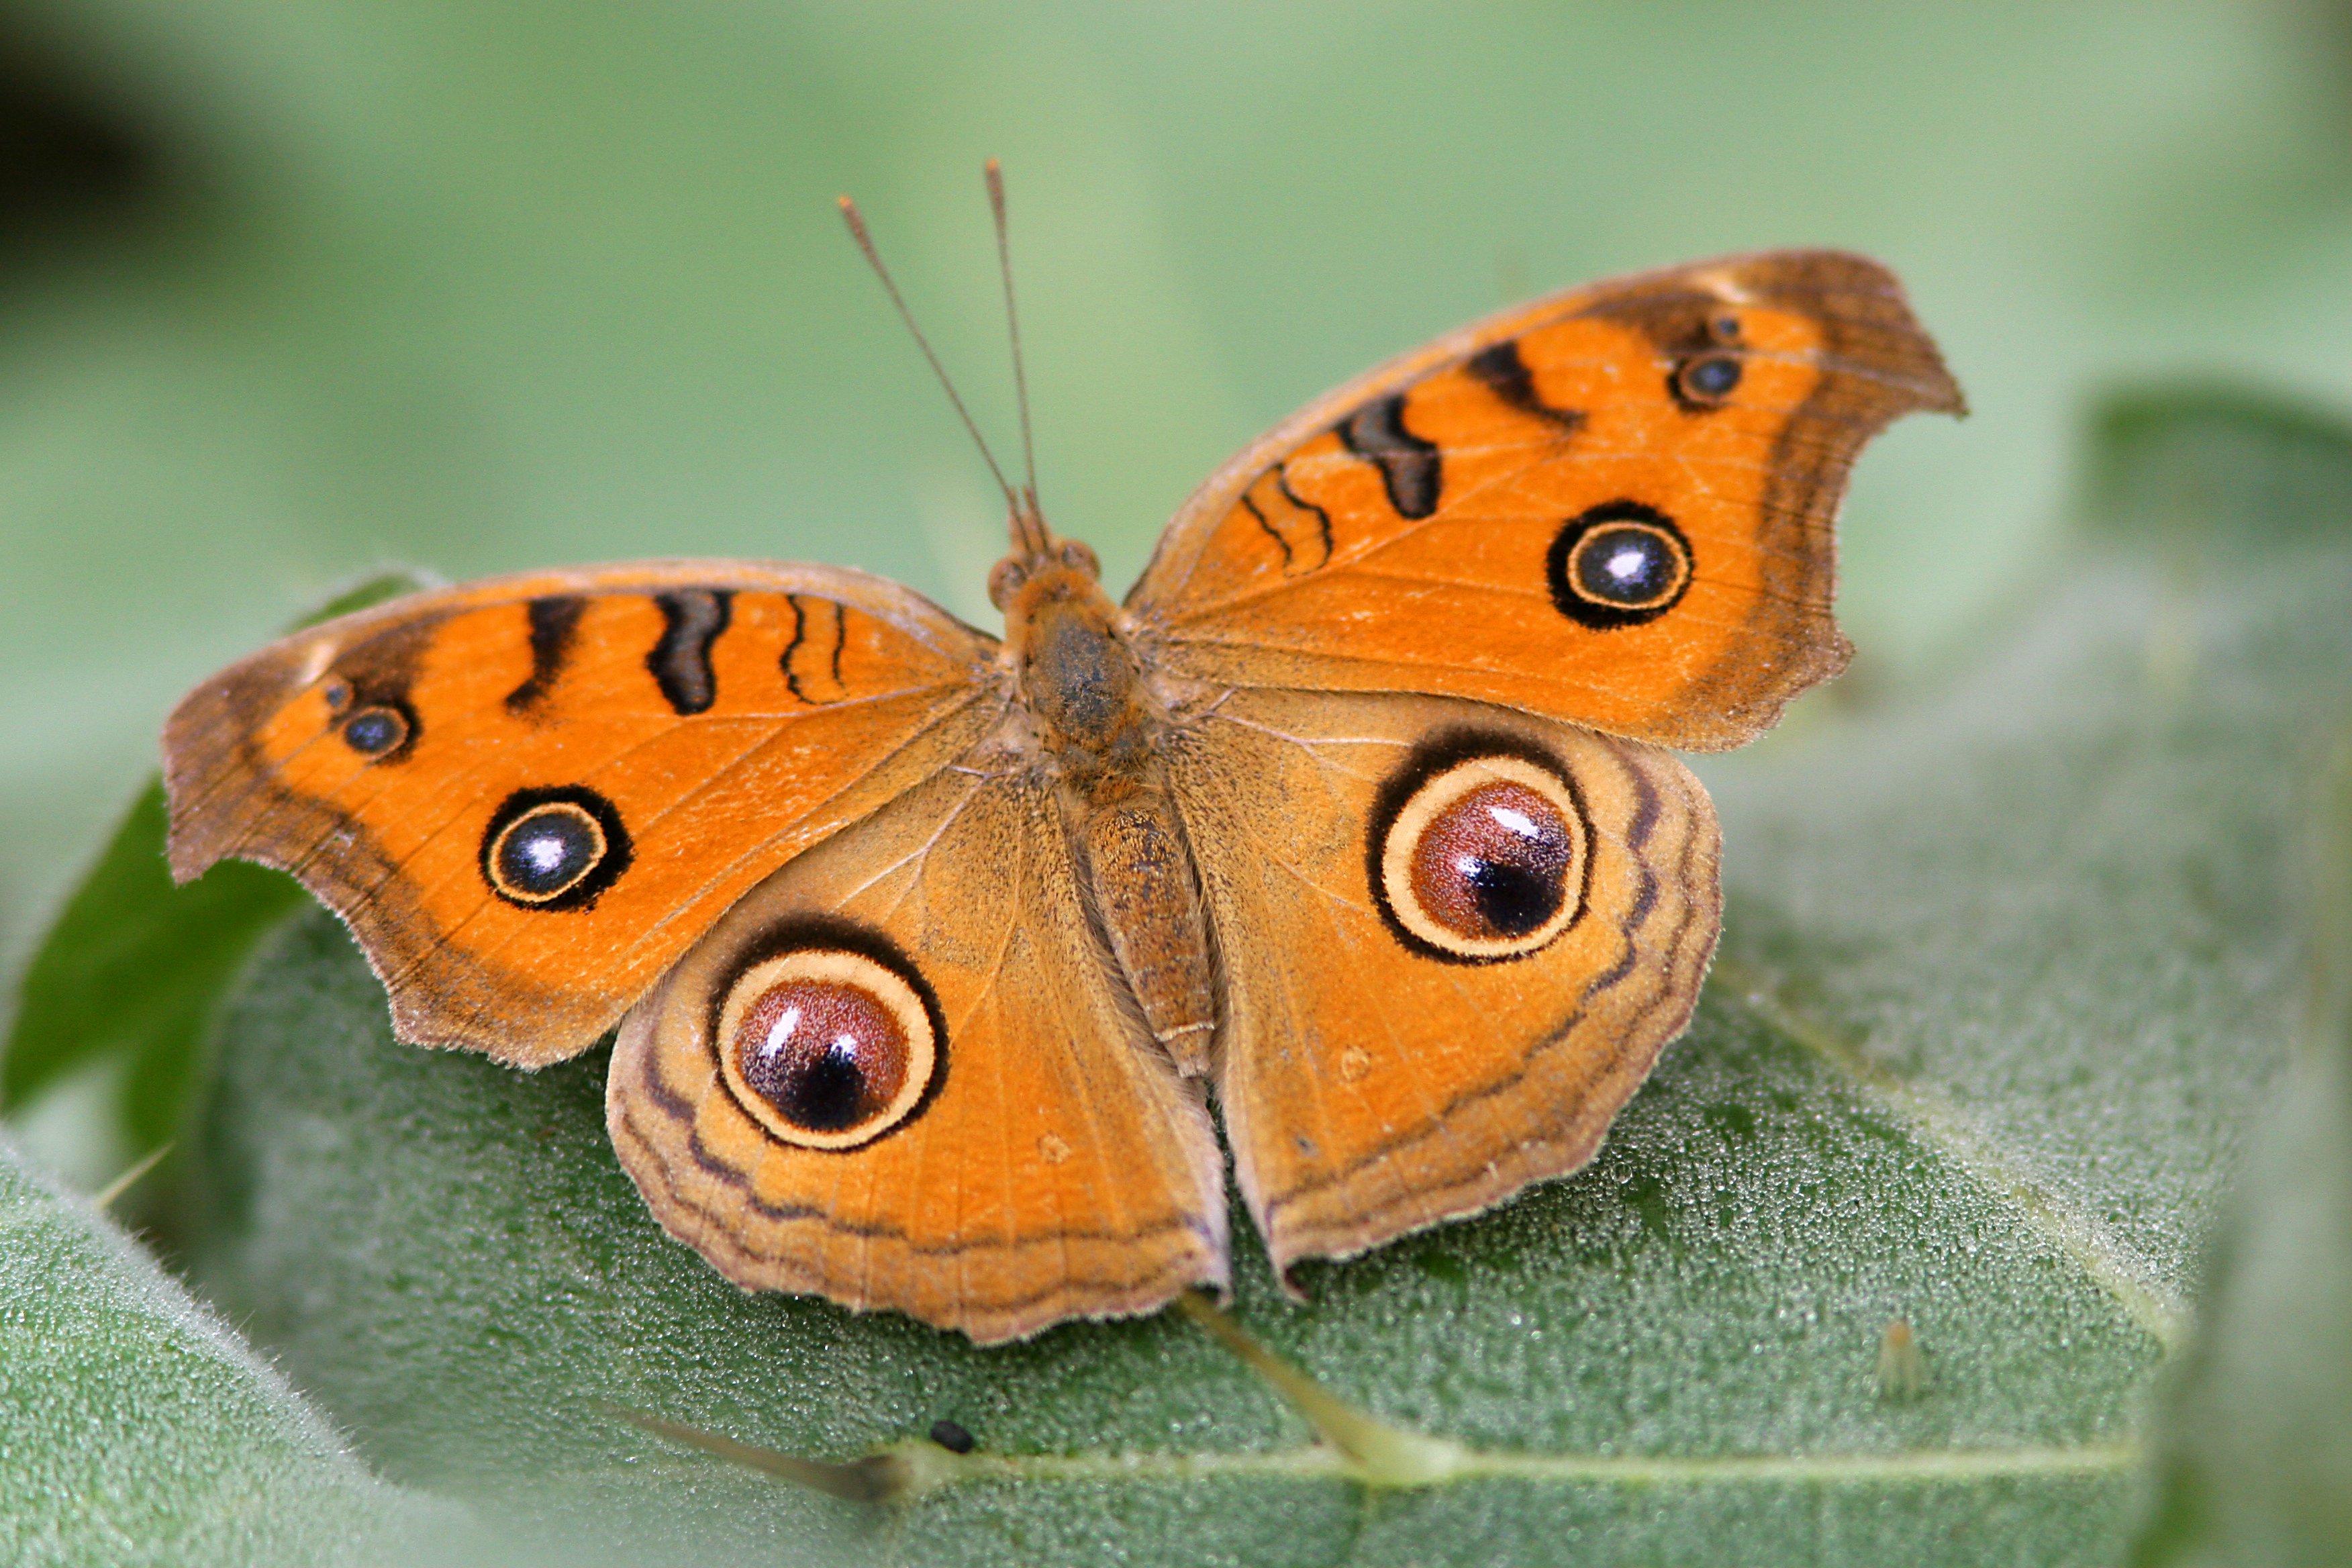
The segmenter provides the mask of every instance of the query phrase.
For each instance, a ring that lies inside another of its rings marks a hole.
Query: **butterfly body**
[[[1035,551],[1008,557],[992,574],[992,590],[1007,615],[1007,647],[1019,673],[1017,689],[1039,742],[1042,765],[1056,783],[1071,850],[1113,958],[1154,1039],[1188,1078],[1206,1073],[1215,1021],[1214,979],[1197,876],[1166,776],[1163,754],[1171,715],[1151,693],[1147,669],[1122,631],[1122,614],[1100,590],[1095,555],[1082,542],[1056,541],[1034,516],[1020,526],[1038,542]]]
[[[1732,258],[1552,297],[1440,341],[1321,399],[1226,466],[1181,511],[1123,603],[1103,593],[1094,555],[1018,500],[990,595],[1006,621],[995,638],[896,584],[836,568],[757,562],[657,562],[507,578],[419,595],[294,635],[192,691],[166,726],[175,874],[234,855],[289,868],[348,921],[388,988],[399,1033],[531,1067],[573,1055],[618,1025],[606,1091],[614,1149],[664,1226],[745,1287],[813,1292],[1001,1341],[1073,1316],[1138,1312],[1228,1275],[1227,1163],[1275,1263],[1349,1255],[1579,1168],[1691,1010],[1717,931],[1717,825],[1703,788],[1664,748],[1736,745],[1846,657],[1830,612],[1833,515],[1848,467],[1869,434],[1908,408],[1958,409],[1958,394],[1884,269],[1832,252]]]

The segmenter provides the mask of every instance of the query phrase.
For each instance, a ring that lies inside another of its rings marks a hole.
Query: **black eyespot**
[[[603,829],[585,810],[567,803],[537,808],[501,833],[495,852],[499,885],[512,895],[540,902],[558,895],[589,873],[604,854]]]
[[[1675,521],[1659,510],[1627,499],[1593,507],[1563,525],[1548,555],[1547,574],[1555,606],[1580,624],[1597,630],[1615,629],[1653,620],[1673,607],[1689,586],[1694,567],[1689,543]]]
[[[343,720],[340,730],[345,742],[354,751],[373,760],[380,760],[400,750],[414,733],[414,724],[399,708],[376,703],[358,710]]]
[[[861,1058],[871,1043],[861,1039],[846,1045],[836,1039],[790,1071],[773,1073],[765,1081],[747,1070],[746,1076],[753,1088],[799,1127],[816,1131],[835,1132],[856,1125],[872,1114],[876,1090]]]
[[[1564,878],[1571,863],[1569,857],[1570,839],[1562,824],[1538,818],[1536,829],[1518,828],[1527,844],[1505,844],[1506,853],[1517,851],[1518,859],[1464,853],[1454,868],[1465,885],[1469,901],[1477,912],[1477,923],[1507,938],[1523,937],[1554,917],[1564,900]],[[1486,813],[1491,819],[1529,818],[1524,810],[1513,813],[1511,800],[1502,799]]]
[[[1730,354],[1708,354],[1682,362],[1670,379],[1670,389],[1679,405],[1690,411],[1719,405],[1739,384],[1743,367],[1739,359]]]
[[[481,872],[494,894],[509,903],[535,910],[569,910],[587,907],[626,869],[632,854],[629,840],[617,811],[604,796],[580,785],[516,791],[494,814],[485,832],[480,856]]]

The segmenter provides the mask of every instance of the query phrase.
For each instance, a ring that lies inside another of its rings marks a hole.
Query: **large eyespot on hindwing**
[[[822,945],[790,948],[746,965],[724,992],[712,1032],[721,1079],[740,1107],[772,1137],[804,1149],[836,1151],[859,1148],[908,1121],[924,1101],[942,1066],[944,1037],[935,1008],[910,972],[869,952]]]
[[[1420,756],[1389,783],[1370,825],[1369,868],[1376,903],[1393,933],[1416,952],[1448,962],[1485,963],[1526,957],[1548,946],[1576,921],[1585,906],[1591,854],[1591,824],[1571,779],[1549,759],[1507,737],[1457,741]]]
[[[1547,579],[1555,606],[1574,621],[1593,630],[1611,630],[1652,621],[1672,609],[1688,589],[1695,571],[1690,542],[1671,517],[1654,507],[1628,499],[1596,505],[1567,521],[1555,538],[1547,556]]]
[[[562,910],[586,908],[626,869],[632,858],[631,843],[617,809],[604,796],[583,785],[518,789],[493,814],[484,834],[479,857],[480,871],[492,892],[508,903],[531,910]]]

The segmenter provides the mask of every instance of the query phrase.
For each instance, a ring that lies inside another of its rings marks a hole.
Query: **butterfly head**
[[[1012,548],[992,571],[987,586],[992,603],[1008,617],[1008,635],[1016,637],[1018,630],[1044,603],[1071,599],[1100,598],[1098,557],[1085,542],[1058,536],[1045,524],[1031,489],[1013,495],[1008,524]]]

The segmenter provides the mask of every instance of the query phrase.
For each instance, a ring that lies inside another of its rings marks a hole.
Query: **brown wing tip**
[[[1909,412],[1933,412],[1965,417],[1969,411],[1964,394],[1945,362],[1939,347],[1916,319],[1900,279],[1882,262],[1853,251],[1824,249],[1762,253],[1732,259],[1727,267],[1742,289],[1777,300],[1800,301],[1834,328],[1827,353],[1834,369],[1874,383],[1898,395],[1885,408],[1887,420]]]
[[[198,831],[188,824],[174,800],[167,828],[165,852],[168,869],[174,886],[184,886],[199,878],[226,857],[202,840]]]
[[[214,675],[187,692],[169,714],[162,733],[162,764],[169,810],[166,855],[175,881],[188,881],[225,858],[240,858],[276,864],[245,848],[258,795],[268,792],[268,777],[247,740],[291,693],[316,634],[300,634],[272,645]]]
[[[233,812],[224,795],[242,800],[245,793],[235,788],[236,754],[229,679],[218,677],[187,694],[168,717],[162,739],[162,769],[168,807],[166,854],[173,881],[184,884],[234,854]]]
[[[321,664],[322,632],[307,632],[276,643],[195,687],[177,704],[163,726],[162,760],[167,803],[166,860],[174,883],[186,884],[226,859],[240,859],[288,872],[344,923],[390,996],[394,1035],[412,1044],[478,1051],[508,1065],[533,1069],[577,1055],[610,1027],[619,1009],[591,995],[520,989],[521,982],[457,960],[415,908],[400,904],[387,867],[331,806],[290,792],[278,783],[249,739],[307,679],[305,670]],[[421,984],[411,972],[426,951],[439,951],[437,980]],[[334,856],[316,852],[331,837],[341,846]]]

